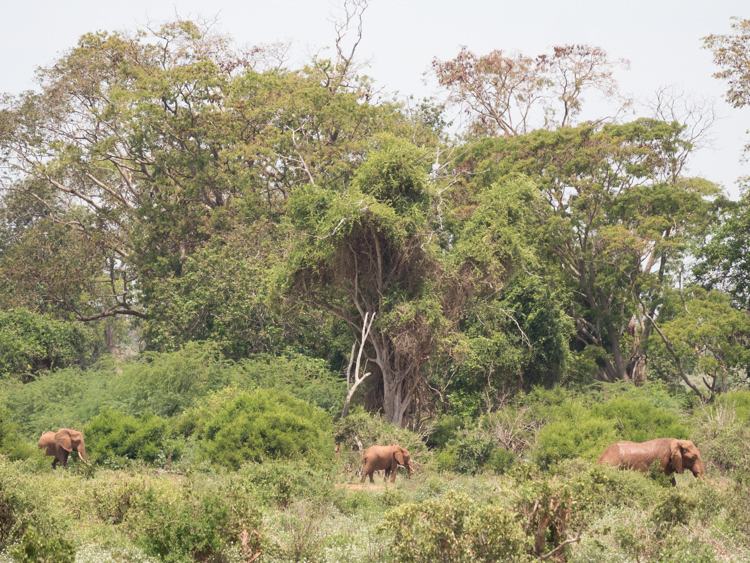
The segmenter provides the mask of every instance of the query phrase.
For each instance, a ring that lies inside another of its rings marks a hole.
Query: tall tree
[[[40,92],[5,98],[0,117],[0,156],[10,174],[2,179],[4,195],[17,194],[15,211],[21,214],[32,208],[67,241],[43,260],[31,250],[53,230],[19,223],[5,257],[28,256],[25,270],[7,262],[3,272],[10,283],[31,286],[41,273],[59,283],[37,287],[42,302],[55,303],[63,313],[72,312],[80,320],[119,315],[139,316],[155,323],[146,333],[155,336],[154,345],[171,345],[185,338],[222,337],[228,322],[240,332],[263,332],[265,309],[257,302],[242,301],[250,324],[238,327],[239,315],[218,323],[182,318],[174,322],[154,315],[199,312],[205,320],[233,307],[235,290],[230,288],[195,305],[191,299],[209,294],[180,279],[188,272],[193,282],[209,278],[194,275],[195,261],[226,256],[239,278],[225,279],[230,285],[264,287],[253,261],[264,265],[283,253],[289,231],[279,226],[289,194],[301,185],[322,183],[341,190],[349,183],[373,133],[387,128],[415,130],[394,105],[368,103],[371,93],[367,80],[349,74],[353,53],[343,54],[333,63],[318,58],[301,70],[287,70],[266,49],[235,50],[228,39],[192,22],[180,20],[134,34],[98,33],[83,36],[76,47],[40,73]],[[70,278],[67,286],[97,287],[99,291],[78,292],[74,299],[59,274],[70,242],[85,265],[87,277]],[[247,236],[267,237],[252,249],[221,250]],[[189,333],[169,334],[169,327],[190,328]],[[269,343],[261,338],[257,343],[261,350]]]
[[[520,236],[513,228],[524,215],[523,197],[490,197],[477,211],[457,246],[441,249],[435,202],[436,190],[428,174],[430,163],[426,153],[403,139],[381,136],[344,193],[318,185],[293,193],[288,206],[296,233],[293,249],[280,273],[285,294],[289,299],[327,311],[349,325],[355,338],[362,337],[367,341],[363,351],[377,385],[377,403],[390,423],[405,425],[425,383],[427,362],[445,347],[475,288],[482,284],[501,284],[524,258]],[[534,190],[526,185],[510,193],[534,194]],[[454,247],[456,256],[453,261],[444,258]],[[365,325],[374,316],[374,324]]]
[[[713,75],[717,78],[726,80],[728,87],[726,94],[727,101],[735,107],[742,107],[750,104],[750,19],[731,18],[735,21],[731,26],[733,33],[727,34],[713,34],[703,38],[704,47],[712,51],[715,63],[722,69]]]
[[[583,45],[554,46],[552,53],[531,57],[518,53],[507,54],[499,49],[478,57],[464,46],[456,57],[448,61],[433,60],[432,69],[440,86],[447,90],[449,102],[459,106],[468,117],[469,133],[476,135],[495,135],[512,136],[525,134],[539,127],[570,126],[581,112],[584,92],[597,89],[606,97],[617,97],[617,86],[613,76],[616,67],[627,67],[627,61],[610,59],[602,48]]]
[[[535,179],[546,203],[538,213],[538,225],[535,235],[540,252],[556,265],[573,298],[568,305],[569,314],[575,320],[579,345],[597,363],[597,378],[607,381],[624,380],[638,383],[646,379],[646,353],[643,345],[651,330],[645,320],[646,313],[653,317],[658,307],[661,293],[680,267],[682,259],[693,241],[699,240],[710,222],[714,205],[711,199],[719,193],[718,188],[705,180],[684,178],[681,173],[686,155],[681,126],[652,120],[640,120],[626,125],[584,126],[556,131],[538,131],[522,137],[486,140],[473,147],[463,164],[470,188],[513,173],[522,172]],[[647,303],[645,311],[639,308],[639,296]],[[633,319],[640,330],[627,329]]]

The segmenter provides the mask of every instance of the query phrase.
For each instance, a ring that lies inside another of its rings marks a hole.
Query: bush
[[[166,423],[158,417],[148,414],[138,418],[130,416],[118,411],[105,410],[87,424],[83,430],[88,450],[97,461],[120,458],[153,462],[159,454],[163,452],[165,445]]]
[[[68,523],[65,518],[55,516],[55,509],[51,503],[50,496],[43,483],[37,488],[35,483],[21,472],[15,465],[0,458],[0,552],[14,544],[19,544],[14,547],[17,556],[23,560],[56,561],[71,561],[74,550],[64,539],[68,529]]]
[[[354,465],[360,464],[362,454],[369,447],[376,444],[383,445],[397,444],[409,450],[412,462],[426,453],[425,445],[418,435],[411,431],[388,423],[378,414],[372,415],[366,411],[360,405],[350,411],[346,418],[337,420],[334,424],[334,440],[341,445],[341,454],[344,460]],[[363,451],[359,453],[359,447],[357,440],[362,445]]]
[[[447,561],[453,562],[490,561],[525,561],[530,542],[514,512],[501,505],[476,502],[466,494],[448,491],[444,498],[427,500],[421,503],[412,503],[399,506],[386,514],[384,522],[380,527],[381,531],[395,531],[392,548],[397,560],[405,562],[424,562]]]
[[[582,399],[565,399],[557,405],[550,407],[550,416],[553,420],[539,432],[538,439],[537,458],[543,467],[548,467],[564,459],[579,457],[590,460],[596,460],[608,446],[619,440],[627,440],[639,442],[662,437],[669,437],[683,439],[687,438],[687,431],[675,414],[644,401],[634,401],[626,398],[616,397],[604,403],[588,408]]]
[[[333,484],[330,472],[315,469],[303,462],[283,461],[258,464],[253,463],[244,465],[237,473],[237,479],[247,491],[251,492],[256,499],[273,503],[282,508],[288,506],[293,499],[312,499],[325,500],[333,496]]]
[[[11,414],[8,408],[0,406],[0,455],[6,455],[12,461],[30,458],[35,456],[39,451],[36,445],[31,445],[22,440],[20,435],[18,426],[11,418]]]
[[[256,462],[279,460],[306,460],[314,462],[332,460],[334,451],[330,418],[324,411],[286,393],[269,390],[261,390],[245,393],[231,387],[209,397],[197,408],[186,413],[178,423],[177,430],[198,440],[204,458],[213,464],[236,469],[249,461]]]
[[[230,483],[224,486],[211,483],[188,480],[178,488],[151,486],[133,498],[134,506],[129,515],[127,526],[137,543],[149,554],[167,562],[220,561],[232,546],[239,543],[242,532],[258,531],[262,524],[262,514],[251,505],[249,497]]]
[[[57,321],[24,309],[16,309],[8,311],[0,311],[0,377],[16,377],[27,381],[32,379],[39,372],[67,366],[81,359],[86,359],[89,341],[88,334],[80,324]]]
[[[63,537],[58,536],[48,537],[42,534],[38,534],[35,528],[31,525],[23,535],[20,542],[10,548],[9,552],[15,561],[33,563],[74,563],[75,559],[75,548],[68,540]]]
[[[728,394],[720,398],[715,404],[701,409],[695,418],[695,428],[693,434],[694,441],[698,447],[705,464],[712,466],[723,472],[739,473],[750,472],[750,427],[737,411],[736,404],[729,396],[737,394]]]

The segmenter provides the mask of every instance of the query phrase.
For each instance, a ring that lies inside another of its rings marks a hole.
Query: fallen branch
[[[581,538],[581,534],[585,523],[585,519],[581,524],[575,538],[571,538],[563,542],[555,548],[546,554],[539,557],[539,560],[543,560],[547,559],[552,556],[560,550],[565,546],[569,544],[579,542]]]

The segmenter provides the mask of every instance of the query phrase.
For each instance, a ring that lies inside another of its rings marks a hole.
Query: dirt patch
[[[361,490],[365,489],[372,490],[383,490],[387,488],[382,485],[378,485],[372,484],[372,485],[356,483],[357,484],[336,484],[335,487],[336,489],[357,490]]]

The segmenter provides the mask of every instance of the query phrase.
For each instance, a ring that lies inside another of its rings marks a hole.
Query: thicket
[[[63,368],[76,363],[86,363],[90,356],[89,348],[92,341],[87,330],[78,323],[65,322],[20,308],[8,310],[0,310],[0,378],[17,378],[27,382],[39,374],[51,369]]]

